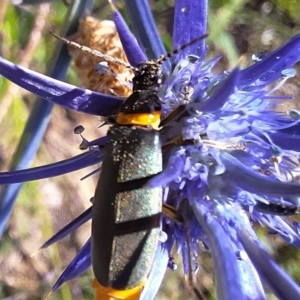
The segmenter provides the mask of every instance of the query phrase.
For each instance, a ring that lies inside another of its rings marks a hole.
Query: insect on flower
[[[297,165],[300,155],[299,112],[290,110],[283,113],[274,110],[274,106],[287,98],[271,94],[273,90],[295,74],[291,68],[299,59],[300,35],[296,35],[285,44],[273,51],[251,66],[242,70],[238,67],[225,73],[215,74],[211,71],[219,59],[205,60],[206,51],[205,40],[194,44],[172,57],[172,68],[168,68],[168,63],[157,66],[157,61],[151,65],[131,34],[120,14],[114,9],[114,19],[129,63],[140,71],[145,67],[158,67],[153,76],[166,68],[165,77],[149,80],[149,87],[144,90],[135,82],[134,91],[124,104],[121,98],[97,93],[54,80],[0,59],[0,73],[25,88],[51,101],[77,111],[109,117],[112,125],[107,137],[84,143],[86,153],[80,167],[98,163],[105,157],[103,167],[107,176],[100,179],[93,206],[52,237],[43,247],[47,246],[70,233],[86,221],[93,218],[93,238],[88,240],[51,289],[57,290],[64,282],[80,275],[90,267],[93,261],[96,277],[95,285],[98,298],[110,297],[102,286],[106,285],[115,292],[118,288],[113,284],[128,284],[124,277],[139,273],[133,268],[144,263],[131,252],[125,257],[128,247],[118,248],[115,223],[119,220],[132,223],[123,230],[132,240],[129,251],[139,250],[133,237],[136,233],[141,244],[141,253],[150,261],[151,269],[138,268],[145,276],[145,285],[137,283],[137,288],[142,289],[140,299],[154,299],[167,266],[176,269],[171,258],[171,247],[175,242],[182,259],[184,273],[193,284],[193,273],[198,270],[197,262],[193,265],[202,248],[210,251],[214,266],[217,299],[266,299],[262,284],[263,280],[279,299],[300,299],[300,289],[263,248],[252,228],[253,221],[269,227],[272,233],[276,233],[287,242],[300,248],[299,225],[290,223],[284,216],[297,213],[299,206],[300,185],[296,181]],[[206,32],[207,7],[205,1],[182,0],[175,2],[173,49]],[[153,192],[163,187],[163,196],[158,199],[166,205],[162,207],[156,198],[151,206],[138,204],[136,211],[127,212],[125,207],[119,210],[119,219],[112,215],[113,208],[97,201],[101,196],[117,205],[116,198],[129,192],[136,196],[132,187],[143,190],[140,200],[147,199],[147,188]],[[132,154],[138,147],[131,149],[125,140],[127,131],[130,142],[143,143],[149,135],[160,136],[156,148],[152,139],[144,148],[150,153],[145,160],[142,155],[143,171],[141,175],[134,168],[121,165],[135,160],[131,156],[123,157],[124,153]],[[1,183],[21,182],[24,172],[27,180],[38,179],[58,175],[57,169],[43,168],[43,174],[39,173],[39,168],[0,174]],[[96,245],[95,240],[98,227],[94,215],[102,215],[101,207],[108,212],[104,219],[111,223],[113,229],[106,224],[100,230],[107,228],[109,239],[107,245]],[[134,272],[123,272],[122,283],[117,275],[119,265],[114,265],[115,269],[109,270],[107,266],[110,262],[106,257],[113,254],[113,262],[118,263],[117,252],[122,259],[123,266],[132,267]],[[154,213],[146,211],[144,215],[149,221],[149,227],[137,231],[137,225],[132,220],[143,208],[153,208]],[[168,218],[162,218],[162,230],[158,224],[158,217],[153,217],[162,211],[174,215],[175,220],[182,216],[183,221],[179,224]],[[138,176],[132,180],[118,184],[118,172],[120,168],[133,171],[129,174],[125,173],[123,177]],[[148,230],[147,242],[151,234],[155,235],[154,247],[145,243],[140,233]],[[156,117],[162,127],[157,134],[156,129],[146,128]],[[137,9],[145,9],[144,1],[132,1]],[[105,182],[113,182],[114,186],[104,195]],[[166,232],[168,239],[163,243],[156,242],[165,239],[157,234],[161,230]],[[104,258],[101,271],[96,265],[98,258]],[[270,91],[266,87],[279,80],[278,85]],[[94,252],[103,247],[104,251],[95,257]],[[121,142],[121,146],[113,147],[113,142]],[[152,106],[153,119],[148,121]],[[161,159],[153,163],[155,154]],[[155,259],[150,258],[156,248]],[[77,128],[75,132],[80,133],[83,128]],[[145,17],[146,13],[134,14]],[[152,51],[159,54],[167,51]],[[149,253],[142,253],[145,248]]]
[[[92,214],[92,233],[91,240],[92,264],[95,276],[94,286],[100,299],[105,299],[111,297],[117,299],[138,299],[153,263],[158,244],[161,239],[160,213],[162,212],[162,206],[163,190],[161,186],[153,187],[145,186],[150,179],[162,172],[163,166],[161,144],[158,128],[161,122],[161,101],[157,93],[163,79],[162,63],[168,58],[194,43],[206,37],[206,35],[196,38],[158,59],[149,60],[134,67],[101,53],[58,36],[53,35],[72,47],[105,59],[116,64],[120,64],[133,70],[134,75],[132,82],[133,92],[124,102],[107,134],[109,141],[105,147],[106,155],[103,160],[101,172],[93,201]],[[168,215],[182,222],[182,217],[177,215],[171,207],[165,205],[163,210]],[[193,287],[195,294],[202,300],[197,288]],[[194,280],[190,280],[191,286]]]

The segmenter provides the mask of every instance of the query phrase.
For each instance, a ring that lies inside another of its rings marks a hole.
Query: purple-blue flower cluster
[[[300,147],[300,114],[295,110],[280,112],[275,108],[285,97],[272,95],[274,91],[295,74],[293,67],[300,59],[300,35],[296,35],[284,45],[265,56],[262,60],[245,69],[239,67],[221,74],[213,74],[212,69],[218,62],[218,58],[205,61],[206,48],[204,39],[194,43],[172,58],[172,68],[166,72],[164,81],[157,91],[163,108],[162,119],[167,118],[172,112],[177,111],[176,115],[168,120],[160,131],[163,148],[164,171],[146,184],[150,187],[164,186],[164,202],[175,208],[184,218],[183,225],[164,217],[163,228],[169,239],[160,245],[141,299],[154,299],[169,261],[170,250],[175,240],[182,257],[185,275],[193,274],[196,265],[200,242],[210,251],[213,259],[218,299],[266,299],[262,284],[266,284],[279,299],[300,299],[300,288],[274,261],[262,246],[252,228],[254,221],[270,228],[287,242],[299,248],[300,244],[298,224],[288,221],[285,216],[296,214],[299,207],[300,185],[296,180]],[[0,73],[15,83],[47,100],[76,111],[110,117],[120,106],[123,99],[79,88],[20,67],[0,58]],[[105,154],[106,137],[91,142],[85,141],[87,152],[67,161],[43,167],[0,174],[0,183],[15,183],[55,176],[100,162]],[[207,3],[203,1],[182,0],[176,1],[175,8],[173,44],[175,48],[206,33]],[[134,66],[147,60],[118,11],[113,10],[114,19],[129,62]],[[89,239],[55,284],[53,290],[57,289],[61,284],[85,272],[92,265]],[[64,228],[41,247],[46,247],[67,235],[92,217],[91,207]],[[132,1],[138,9],[145,10],[147,6],[146,1]]]

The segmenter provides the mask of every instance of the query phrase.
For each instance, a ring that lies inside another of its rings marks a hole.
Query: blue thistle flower
[[[274,261],[262,246],[251,226],[253,220],[270,228],[287,242],[299,248],[298,223],[291,224],[284,215],[296,214],[299,207],[300,186],[294,178],[299,158],[299,113],[293,109],[282,114],[274,109],[282,98],[271,93],[296,73],[291,68],[300,58],[300,35],[296,35],[284,45],[265,56],[262,60],[243,70],[239,68],[217,75],[211,72],[218,59],[204,61],[207,49],[204,40],[196,42],[172,58],[172,68],[164,67],[168,73],[158,92],[163,108],[163,119],[176,109],[181,108],[176,116],[168,121],[161,131],[162,143],[167,146],[163,148],[164,170],[146,184],[150,187],[164,186],[164,202],[173,206],[183,217],[184,221],[181,225],[165,219],[164,229],[168,236],[167,242],[159,244],[154,263],[140,299],[154,299],[169,261],[170,250],[175,240],[182,256],[185,275],[191,273],[192,263],[198,254],[200,240],[211,253],[214,265],[218,299],[265,299],[262,283],[266,284],[279,299],[300,299],[300,289],[295,283]],[[0,73],[12,81],[47,100],[76,111],[110,117],[120,106],[123,99],[79,88],[20,67],[0,58]],[[106,137],[91,142],[85,141],[87,152],[67,161],[43,167],[0,174],[0,183],[7,184],[55,176],[100,162],[105,154],[104,146],[106,142]],[[174,48],[206,33],[207,6],[205,1],[182,0],[176,2],[174,24]],[[146,60],[145,56],[138,46],[118,11],[114,9],[114,19],[129,62],[134,66]],[[91,265],[91,247],[89,239],[52,288],[54,292],[63,283],[85,272]],[[93,216],[90,208],[60,231],[41,247],[47,247],[70,233]],[[126,1],[130,12],[135,11],[135,15],[144,19],[134,21],[147,24],[146,28],[153,28],[146,1]],[[151,55],[157,55],[164,52],[159,42]],[[276,87],[269,91],[266,87],[276,81]],[[150,39],[141,39],[145,45]],[[153,30],[152,39],[158,38]],[[141,26],[135,26],[140,34]]]

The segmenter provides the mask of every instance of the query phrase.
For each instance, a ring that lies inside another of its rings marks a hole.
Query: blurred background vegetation
[[[89,200],[93,195],[97,176],[93,176],[83,181],[79,180],[91,170],[86,170],[54,178],[24,184],[17,201],[13,215],[0,245],[0,299],[21,300],[45,299],[55,281],[90,235],[90,223],[86,224],[73,234],[57,244],[30,257],[51,235],[77,216],[90,205]],[[245,55],[249,66],[252,53],[272,50],[300,31],[300,20],[297,14],[300,10],[300,0],[275,0],[271,1],[253,0],[249,1],[237,0],[210,0],[209,25],[209,58],[221,54],[224,56],[218,66],[218,71],[234,67],[240,55]],[[0,11],[0,54],[7,59],[45,74],[56,40],[49,32],[50,28],[57,32],[61,25],[68,8],[68,0],[35,5],[15,6],[8,0],[2,0]],[[43,165],[63,160],[80,153],[78,146],[81,141],[79,137],[73,134],[73,128],[81,123],[86,129],[84,136],[88,139],[99,137],[101,120],[96,117],[86,116],[55,107],[45,136],[33,166]],[[1,125],[0,162],[1,171],[7,170],[30,111],[34,104],[34,96],[0,77],[0,121]],[[268,250],[296,281],[300,283],[300,252],[289,246],[277,237],[266,236],[266,229],[257,227],[262,241]],[[91,289],[92,273],[90,271],[84,275],[67,283],[50,297],[54,300],[59,299],[93,299],[93,290]],[[174,0],[152,0],[151,4],[161,33],[167,49],[171,49],[171,36]],[[178,256],[175,261],[180,265],[176,273],[168,270],[161,291],[156,299],[193,299],[185,286]],[[215,299],[214,282],[209,254],[203,252],[199,259],[200,270],[198,274],[198,282],[209,299]],[[289,82],[279,93],[295,96],[294,106],[298,108],[299,76]],[[106,1],[97,0],[93,15],[102,19],[111,19],[110,9]],[[70,67],[66,81],[79,85],[76,72]],[[268,299],[276,299],[272,296]]]

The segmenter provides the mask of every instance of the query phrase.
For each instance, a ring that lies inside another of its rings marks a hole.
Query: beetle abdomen
[[[106,148],[107,153],[102,166],[102,170],[96,191],[93,208],[92,235],[92,262],[96,279],[102,286],[108,286],[118,289],[128,289],[136,286],[148,276],[158,244],[159,229],[159,216],[162,205],[162,187],[148,188],[143,186],[150,177],[162,171],[162,161],[161,148],[158,132],[152,129],[135,126],[121,126],[117,125],[110,128],[108,135],[110,140]]]

